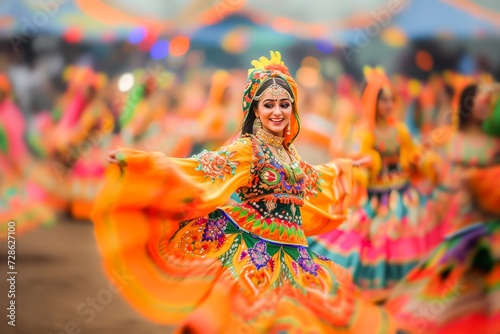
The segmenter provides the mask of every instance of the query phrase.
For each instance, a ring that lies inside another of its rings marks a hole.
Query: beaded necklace
[[[287,177],[289,183],[293,185],[300,181],[304,179],[305,175],[298,162],[294,158],[293,154],[286,153],[284,148],[282,144],[284,139],[283,137],[279,137],[272,134],[268,132],[263,128],[259,128],[254,134],[260,139],[267,145],[274,148],[279,155],[279,159]],[[291,162],[287,162],[285,154],[289,156]]]
[[[268,132],[262,128],[260,128],[255,132],[256,136],[262,140],[265,143],[270,146],[274,148],[283,162],[286,162],[286,155],[285,150],[282,144],[284,140],[284,137],[282,137],[276,136]]]

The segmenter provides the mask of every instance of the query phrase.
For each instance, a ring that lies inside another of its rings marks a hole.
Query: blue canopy
[[[398,15],[392,24],[392,26],[400,27],[406,34],[409,39],[415,39],[433,37],[441,35],[457,38],[468,38],[489,35],[500,36],[500,21],[496,21],[496,25],[486,20],[474,16],[455,5],[450,1],[436,0],[420,0],[416,1],[411,1],[409,8]],[[488,10],[495,11],[500,17],[500,3],[496,1],[479,1],[485,3],[497,4],[496,6],[486,7]]]

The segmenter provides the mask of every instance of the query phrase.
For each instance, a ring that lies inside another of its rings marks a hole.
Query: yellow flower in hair
[[[278,51],[270,51],[270,59],[263,56],[256,60],[254,60],[250,63],[255,67],[248,70],[249,76],[253,71],[258,70],[264,70],[271,71],[275,70],[281,72],[286,75],[290,76],[289,70],[281,59],[281,53]]]
[[[380,66],[378,66],[374,68],[367,65],[366,64],[363,68],[363,73],[366,80],[366,81],[370,81],[375,78],[384,77],[386,76],[384,69]]]
[[[278,51],[270,51],[271,58],[269,59],[263,56],[258,59],[260,60],[254,60],[250,63],[254,66],[254,69],[265,69],[265,67],[269,65],[274,64],[278,65],[279,64],[284,65],[284,64],[281,60],[281,53]]]

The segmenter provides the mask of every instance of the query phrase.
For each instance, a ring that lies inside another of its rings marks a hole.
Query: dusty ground
[[[0,268],[0,316],[0,333],[39,334],[101,334],[145,334],[170,333],[169,328],[152,323],[138,315],[118,294],[109,292],[109,283],[104,274],[93,233],[93,228],[90,223],[62,220],[52,228],[40,228],[17,237],[16,262],[17,271],[16,284],[16,327],[7,325],[7,287],[6,276],[7,270],[6,243],[1,241]],[[96,297],[95,310],[87,303]],[[100,304],[97,297],[101,292],[101,298],[107,305]]]

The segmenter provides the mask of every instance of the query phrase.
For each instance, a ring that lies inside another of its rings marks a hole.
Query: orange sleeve
[[[353,168],[350,159],[337,159],[327,164],[313,166],[301,160],[301,166],[306,176],[305,180],[306,194],[305,204],[301,209],[304,232],[308,236],[326,233],[336,228],[345,221],[352,191],[353,179]]]
[[[248,184],[252,159],[252,147],[249,139],[244,138],[236,141],[215,151],[204,151],[190,158],[184,159],[167,157],[161,152],[147,152],[130,149],[122,149],[117,158],[125,161],[126,166],[121,168],[116,165],[110,166],[106,173],[103,187],[97,197],[94,204],[93,216],[98,215],[111,211],[133,209],[151,209],[160,211],[170,218],[183,219],[194,218],[208,213],[227,202],[234,191],[239,188]]]

